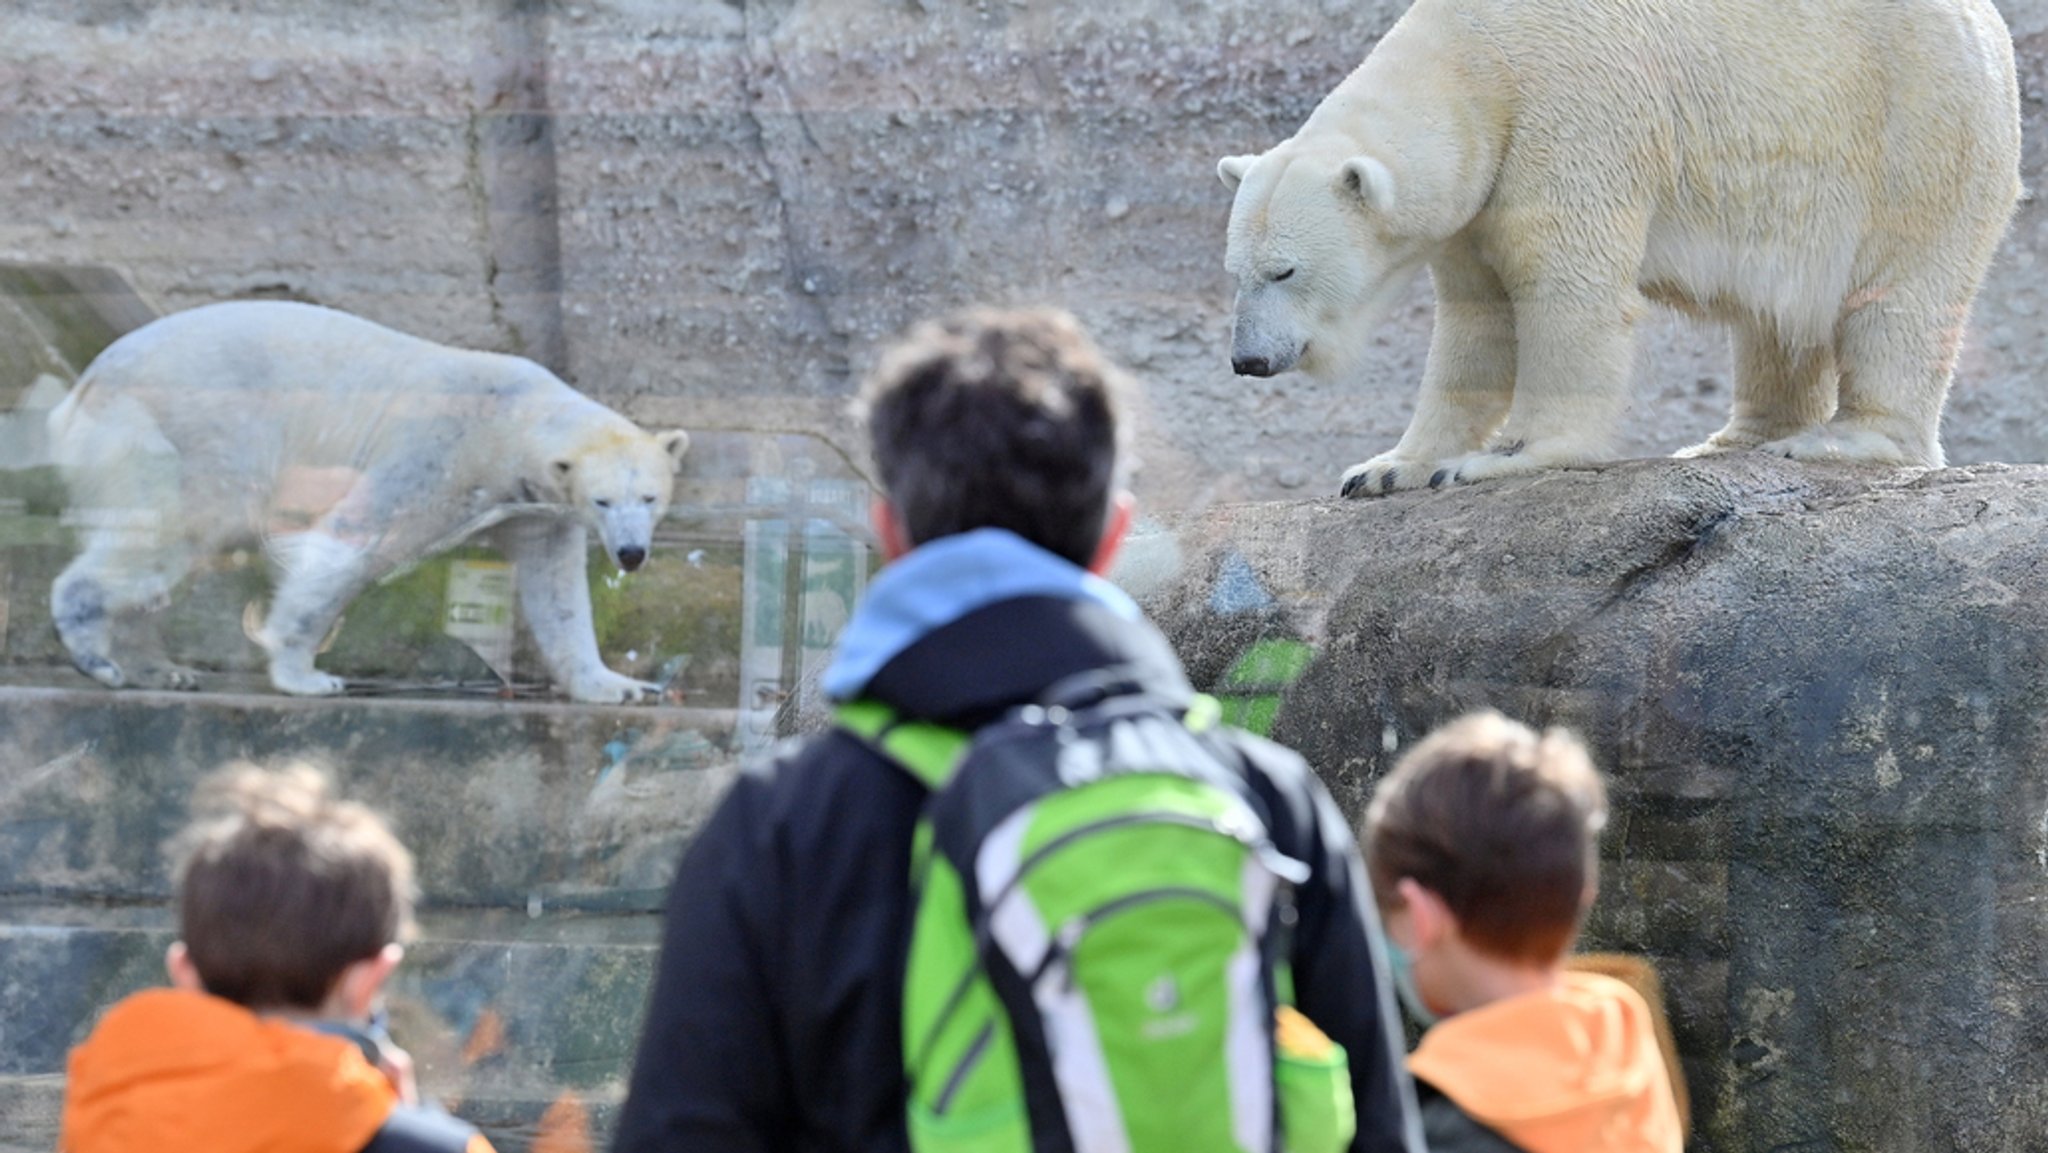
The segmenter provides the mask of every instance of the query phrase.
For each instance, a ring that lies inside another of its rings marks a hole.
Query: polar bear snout
[[[637,546],[626,546],[618,549],[615,555],[615,559],[620,568],[627,572],[636,571],[645,562],[647,555],[647,550]]]
[[[1231,364],[1239,376],[1270,377],[1295,369],[1302,358],[1305,342],[1291,334],[1296,328],[1282,301],[1247,300],[1241,293],[1233,329]]]
[[[1242,377],[1277,377],[1300,363],[1300,348],[1273,348],[1269,346],[1246,346],[1240,343],[1231,353],[1231,371]]]

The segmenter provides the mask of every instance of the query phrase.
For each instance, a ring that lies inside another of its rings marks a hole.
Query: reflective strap
[[[888,706],[875,701],[861,700],[840,704],[834,711],[839,726],[865,740],[932,790],[940,789],[950,780],[971,739],[971,734],[925,722],[901,722]]]

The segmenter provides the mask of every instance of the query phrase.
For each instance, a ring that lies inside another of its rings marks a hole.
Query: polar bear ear
[[[669,455],[674,466],[679,468],[690,442],[689,434],[680,428],[657,433],[657,441],[665,452]]]
[[[1218,176],[1227,188],[1234,190],[1238,188],[1250,166],[1258,159],[1256,155],[1237,155],[1223,157],[1218,163],[1217,170]]]
[[[550,462],[547,469],[547,477],[559,498],[566,498],[570,490],[570,477],[574,470],[574,462],[569,459],[557,459]]]
[[[1395,195],[1394,177],[1383,163],[1371,156],[1359,156],[1346,161],[1341,168],[1340,185],[1347,193],[1356,197],[1367,207],[1384,213],[1392,209]]]

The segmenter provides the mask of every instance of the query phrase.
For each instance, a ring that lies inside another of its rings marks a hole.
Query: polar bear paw
[[[301,669],[281,668],[274,664],[269,672],[272,683],[280,692],[298,696],[329,696],[342,694],[346,683],[342,678],[321,672],[309,666]]]
[[[1749,439],[1727,438],[1718,433],[1703,442],[1677,450],[1671,454],[1673,459],[1697,459],[1757,448],[1762,442],[1762,438]]]
[[[1554,463],[1523,452],[1519,444],[1433,461],[1383,455],[1353,466],[1345,472],[1341,492],[1344,497],[1376,496],[1397,491],[1426,487],[1433,489],[1508,476],[1538,472]]]
[[[129,687],[178,691],[194,691],[201,685],[201,675],[197,670],[166,660],[138,662],[124,671],[126,683]]]
[[[662,686],[621,675],[606,669],[599,669],[575,676],[564,688],[570,699],[586,703],[610,704],[633,703],[648,699],[658,699],[662,690]]]
[[[1894,437],[1872,429],[1829,425],[1759,445],[1759,451],[1795,460],[1811,462],[1863,463],[1895,466],[1940,467],[1939,449],[1931,460],[1909,451]]]
[[[97,656],[74,657],[74,663],[79,670],[107,687],[117,689],[125,687],[129,684],[127,674],[121,666],[109,658]]]
[[[1437,467],[1434,462],[1397,456],[1390,451],[1352,466],[1342,474],[1340,493],[1345,498],[1377,496],[1401,490],[1423,487]]]

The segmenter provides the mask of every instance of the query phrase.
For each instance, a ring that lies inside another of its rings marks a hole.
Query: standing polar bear
[[[1262,155],[1225,157],[1218,173],[1235,192],[1225,262],[1237,285],[1232,363],[1237,373],[1264,377],[1296,368],[1328,380],[1355,373],[1371,330],[1420,266],[1430,268],[1437,297],[1435,328],[1413,420],[1395,448],[1345,471],[1347,496],[1486,478],[1600,459],[1628,402],[1633,326],[1650,299],[1731,325],[1736,365],[1733,417],[1683,456],[1753,447],[1790,457],[1941,466],[1938,424],[1970,305],[2020,192],[2018,100],[2010,36],[1990,0],[1417,0],[1360,67],[1319,105],[1295,136]]]
[[[329,309],[294,303],[238,302],[203,307],[155,321],[113,343],[49,417],[53,455],[70,488],[85,547],[52,586],[52,618],[77,667],[108,686],[192,687],[194,674],[149,654],[117,661],[113,626],[165,601],[197,561],[241,540],[262,540],[273,562],[273,600],[256,640],[268,652],[271,683],[287,694],[339,693],[343,682],[314,668],[315,651],[350,600],[381,576],[488,528],[513,563],[523,613],[553,679],[573,700],[597,702],[635,701],[658,687],[609,671],[597,649],[588,595],[586,529],[596,531],[608,555],[627,571],[644,563],[689,437],[679,430],[650,435],[527,359],[444,347]]]

